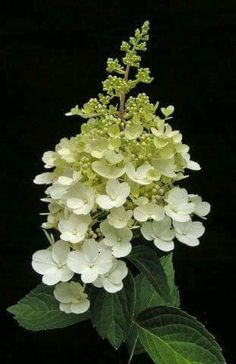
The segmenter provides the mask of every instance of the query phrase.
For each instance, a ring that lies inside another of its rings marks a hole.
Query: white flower
[[[62,159],[69,163],[71,163],[75,162],[76,145],[74,143],[72,137],[70,140],[66,138],[62,138],[64,139],[61,139],[60,143],[56,145],[56,151]]]
[[[70,186],[74,184],[81,179],[81,172],[73,170],[72,168],[66,168],[63,173],[63,174],[58,177],[57,182],[59,184],[63,186]]]
[[[118,260],[114,259],[112,268],[105,274],[103,275],[99,275],[99,277],[93,283],[93,285],[99,288],[103,287],[106,291],[110,293],[114,293],[121,290],[123,288],[123,284],[122,280],[127,276],[128,272],[128,270],[125,262]]]
[[[163,219],[164,217],[165,216],[163,207],[150,202],[137,207],[134,210],[134,218],[138,221],[142,222],[152,219],[156,221],[159,221]]]
[[[129,210],[126,211],[123,206],[116,208],[112,208],[109,215],[108,214],[107,219],[110,225],[111,225],[117,229],[123,228],[127,226],[128,223],[132,216],[132,212],[133,211]]]
[[[108,180],[106,186],[106,195],[101,195],[97,197],[96,201],[99,206],[104,209],[110,209],[114,207],[118,207],[122,206],[125,202],[130,192],[130,188],[127,182],[118,183],[120,181],[116,180],[111,179],[113,180]]]
[[[58,154],[56,152],[52,151],[48,151],[44,153],[42,159],[45,164],[45,168],[50,168],[55,167],[55,162],[56,162],[58,158]]]
[[[157,180],[161,177],[158,175],[152,174],[152,172],[155,172],[153,167],[150,164],[146,163],[140,166],[136,169],[135,170],[135,166],[130,162],[126,164],[126,173],[130,180],[131,180],[141,185],[147,185],[153,182],[153,180]]]
[[[72,169],[68,168],[64,171],[63,175],[59,176],[57,180],[55,181],[54,181],[53,185],[48,188],[47,187],[46,193],[49,194],[52,199],[60,199],[64,198],[64,197],[71,186],[72,186],[80,180],[81,176],[80,172],[75,171]]]
[[[81,278],[84,283],[91,283],[97,279],[100,274],[105,274],[110,270],[112,266],[112,262],[113,258],[110,249],[106,249],[103,245],[97,242],[93,239],[86,239],[80,251],[75,251],[71,252],[68,256],[67,263],[69,267],[73,272],[81,274]]]
[[[61,281],[64,282],[69,280],[73,277],[74,273],[70,270],[66,263],[67,258],[70,251],[69,245],[65,242],[59,240],[53,245],[51,249],[45,249],[37,251],[33,254],[32,261],[32,266],[35,271],[40,274],[43,275],[42,279],[43,283],[49,285],[53,285]]]
[[[173,189],[169,191],[165,200],[166,200],[167,204],[164,208],[166,214],[174,220],[176,221],[183,222],[190,220],[190,214],[194,212],[195,207],[194,203],[188,201],[188,194],[185,188],[174,187]]]
[[[60,283],[55,287],[54,291],[54,295],[57,301],[61,302],[60,303],[59,307],[62,312],[68,313],[81,314],[85,312],[89,309],[90,305],[87,294],[85,292],[84,294],[84,289],[81,285],[80,283],[71,281],[73,282],[64,283]]]
[[[113,255],[118,258],[127,256],[127,255],[131,252],[132,246],[130,242],[133,236],[131,230],[127,227],[120,229],[115,229],[114,227],[109,224],[107,220],[104,220],[100,225],[100,227],[101,231],[105,238],[102,241],[106,246],[111,247]]]
[[[174,244],[173,240],[174,236],[174,232],[172,229],[171,223],[171,219],[167,217],[165,217],[162,221],[156,222],[157,221],[150,222],[146,222],[142,225],[141,230],[141,232],[145,239],[150,240],[154,240],[154,245],[161,250],[166,252],[170,251],[174,249]]]
[[[67,207],[75,213],[75,214],[80,215],[87,215],[92,209],[94,205],[95,197],[94,191],[93,188],[87,186],[79,182],[78,182],[69,189],[67,193],[64,197],[65,198]]]
[[[33,181],[34,183],[39,185],[44,184],[51,184],[53,181],[55,177],[55,174],[52,172],[47,172],[40,174],[35,177]]]
[[[61,233],[60,238],[63,240],[73,243],[78,243],[84,240],[86,233],[88,229],[88,226],[91,221],[91,217],[88,215],[82,215],[78,216],[73,214],[71,214],[68,219],[60,219],[59,223],[58,224],[58,229]]]
[[[173,223],[175,231],[175,235],[178,240],[183,243],[189,246],[193,247],[199,245],[199,241],[198,238],[202,236],[204,233],[205,229],[202,223],[197,221],[197,222],[188,221],[186,222],[180,222],[174,221]]]
[[[205,217],[210,211],[211,206],[210,205],[208,202],[202,201],[202,199],[201,197],[197,195],[192,194],[190,195],[189,196],[189,200],[194,203],[195,207],[194,214],[195,214],[200,217],[204,219],[205,219]]]

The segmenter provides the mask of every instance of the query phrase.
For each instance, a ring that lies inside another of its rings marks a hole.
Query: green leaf
[[[138,316],[135,323],[137,328],[139,337],[143,346],[155,363],[160,364],[226,364],[225,360],[221,354],[221,350],[219,346],[212,335],[206,330],[204,326],[193,317],[177,308],[160,306],[162,307],[151,308],[144,311]]]
[[[157,254],[154,250],[146,246],[142,245],[134,246],[131,253],[127,258],[130,262],[134,264],[141,272],[145,273],[146,276],[160,296],[166,301],[169,302],[171,298],[170,295],[170,291],[167,279],[167,277],[161,264],[160,259]]]
[[[135,315],[146,309],[151,307],[162,306],[162,305],[166,306],[179,307],[180,301],[178,289],[175,283],[175,274],[173,266],[172,257],[172,253],[160,258],[161,264],[167,277],[167,281],[170,291],[171,299],[167,301],[161,297],[147,278],[145,274],[142,273],[135,277],[136,298]],[[139,339],[137,338],[138,336],[136,327],[133,325],[131,329],[129,337],[126,343],[128,350],[130,354],[130,361],[132,356],[133,355],[137,355],[142,353],[145,351],[141,344]]]
[[[124,281],[124,286],[122,290],[116,293],[109,293],[102,289],[97,289],[93,288],[91,294],[91,318],[93,323],[96,328],[99,335],[104,338],[107,338],[111,345],[117,349],[124,340],[128,337],[131,326],[134,313],[135,301],[135,290],[134,279],[130,273]]]
[[[55,299],[53,295],[53,287],[45,286],[47,285],[40,284],[28,294],[23,298],[15,305],[9,307],[7,311],[15,316],[14,318],[18,321],[19,325],[29,330],[36,331],[53,329],[66,327],[80,322],[89,319],[89,313],[82,314],[78,315],[74,314],[67,314],[59,310],[59,303]]]
[[[167,282],[170,293],[170,299],[166,300],[155,290],[153,285],[150,283],[145,274],[142,273],[135,278],[136,296],[136,304],[135,313],[137,314],[147,308],[152,307],[164,305],[166,306],[179,307],[180,305],[180,301],[178,289],[175,283],[175,276],[172,259],[172,253],[160,258],[161,267],[162,266],[167,278]]]

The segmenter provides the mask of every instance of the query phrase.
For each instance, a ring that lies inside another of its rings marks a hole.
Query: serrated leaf
[[[128,337],[131,326],[134,313],[135,301],[135,289],[134,280],[131,274],[129,274],[124,281],[124,286],[122,290],[116,293],[109,293],[102,289],[97,289],[93,288],[91,294],[91,319],[96,328],[99,335],[104,338],[108,339],[112,346],[117,349],[124,340]]]
[[[167,301],[169,301],[171,297],[170,296],[170,292],[167,277],[161,264],[160,259],[157,254],[154,250],[146,246],[142,245],[137,246],[133,247],[132,252],[126,258],[132,263],[143,273],[144,273],[155,289],[161,297]]]
[[[23,298],[15,305],[9,307],[7,311],[15,316],[14,318],[18,321],[19,325],[29,330],[36,331],[54,329],[67,327],[88,319],[89,317],[89,313],[82,314],[78,315],[74,314],[67,314],[59,310],[59,303],[55,299],[53,295],[53,287],[45,286],[47,285],[40,284],[28,294]]]
[[[212,335],[206,330],[204,326],[193,317],[177,308],[160,306],[162,307],[151,308],[144,311],[138,316],[135,323],[137,328],[139,337],[142,344],[145,349],[156,364],[226,364],[225,360],[221,354],[221,350],[219,346]]]
[[[142,273],[135,277],[136,298],[135,315],[137,315],[142,311],[148,308],[153,307],[164,305],[165,306],[179,307],[180,303],[179,292],[177,287],[175,284],[175,276],[171,253],[159,259],[167,277],[167,282],[170,290],[171,300],[166,301],[162,298],[154,288],[147,278],[145,274]],[[145,351],[137,337],[138,336],[136,327],[133,325],[131,329],[129,337],[126,343],[128,350],[130,354],[130,361],[133,355],[137,355],[142,353]]]

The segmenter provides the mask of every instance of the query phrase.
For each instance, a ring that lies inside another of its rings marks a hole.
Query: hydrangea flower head
[[[81,127],[80,133],[70,138],[62,138],[52,151],[46,151],[42,157],[46,171],[35,177],[34,183],[46,185],[45,195],[42,200],[48,204],[47,220],[42,224],[43,228],[53,230],[60,240],[55,242],[51,240],[51,247],[34,253],[32,264],[34,270],[43,276],[43,283],[50,285],[57,284],[54,291],[55,298],[59,301],[61,311],[69,313],[83,313],[89,308],[89,301],[86,292],[86,285],[91,284],[112,294],[122,289],[124,279],[128,273],[126,259],[135,244],[134,233],[141,236],[160,251],[165,252],[173,250],[175,246],[175,239],[181,243],[191,246],[196,246],[205,230],[201,221],[195,221],[195,217],[204,219],[210,210],[210,205],[197,195],[190,194],[180,186],[181,180],[187,178],[186,169],[200,170],[199,164],[191,160],[188,146],[184,144],[182,134],[171,125],[175,106],[170,105],[160,107],[158,102],[152,102],[145,93],[139,93],[134,97],[129,94],[139,83],[150,83],[153,79],[148,68],[141,66],[141,55],[146,49],[146,44],[148,40],[149,22],[145,22],[130,40],[121,44],[121,50],[124,54],[121,60],[108,58],[107,63],[108,78],[102,83],[103,91],[97,98],[92,98],[81,107],[76,105],[65,115],[80,117],[88,120]]]

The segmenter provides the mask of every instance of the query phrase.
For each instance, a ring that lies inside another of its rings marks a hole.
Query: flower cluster
[[[124,258],[132,251],[132,238],[140,234],[162,251],[167,252],[174,249],[174,239],[189,246],[199,245],[199,237],[205,232],[202,222],[193,220],[194,215],[203,219],[210,211],[210,204],[201,200],[201,196],[190,194],[175,184],[187,177],[185,169],[200,170],[199,164],[191,161],[188,146],[182,142],[182,134],[177,130],[173,130],[168,121],[175,110],[173,106],[159,108],[158,103],[152,104],[146,94],[141,93],[134,97],[125,98],[126,94],[139,82],[150,82],[149,69],[140,67],[140,57],[137,52],[146,50],[146,42],[148,38],[148,21],[140,29],[136,30],[135,35],[127,42],[122,43],[121,50],[125,52],[122,66],[118,60],[109,58],[107,64],[107,72],[115,72],[119,76],[109,76],[103,83],[104,94],[99,94],[98,99],[90,99],[81,109],[77,106],[66,115],[79,115],[89,120],[81,126],[81,133],[69,139],[64,138],[56,145],[55,150],[44,153],[43,160],[48,171],[37,176],[33,181],[37,184],[47,184],[46,195],[42,200],[48,204],[47,220],[41,225],[45,229],[53,229],[58,237],[56,242],[51,234],[46,233],[50,244],[49,248],[34,252],[32,264],[34,270],[43,276],[42,281],[48,285],[56,285],[54,292],[55,297],[60,303],[60,309],[65,312],[82,313],[89,309],[89,301],[84,287],[90,283],[111,293],[121,290],[128,271]],[[127,80],[131,66],[136,70],[135,80]],[[117,96],[120,102],[119,108],[112,100]]]

